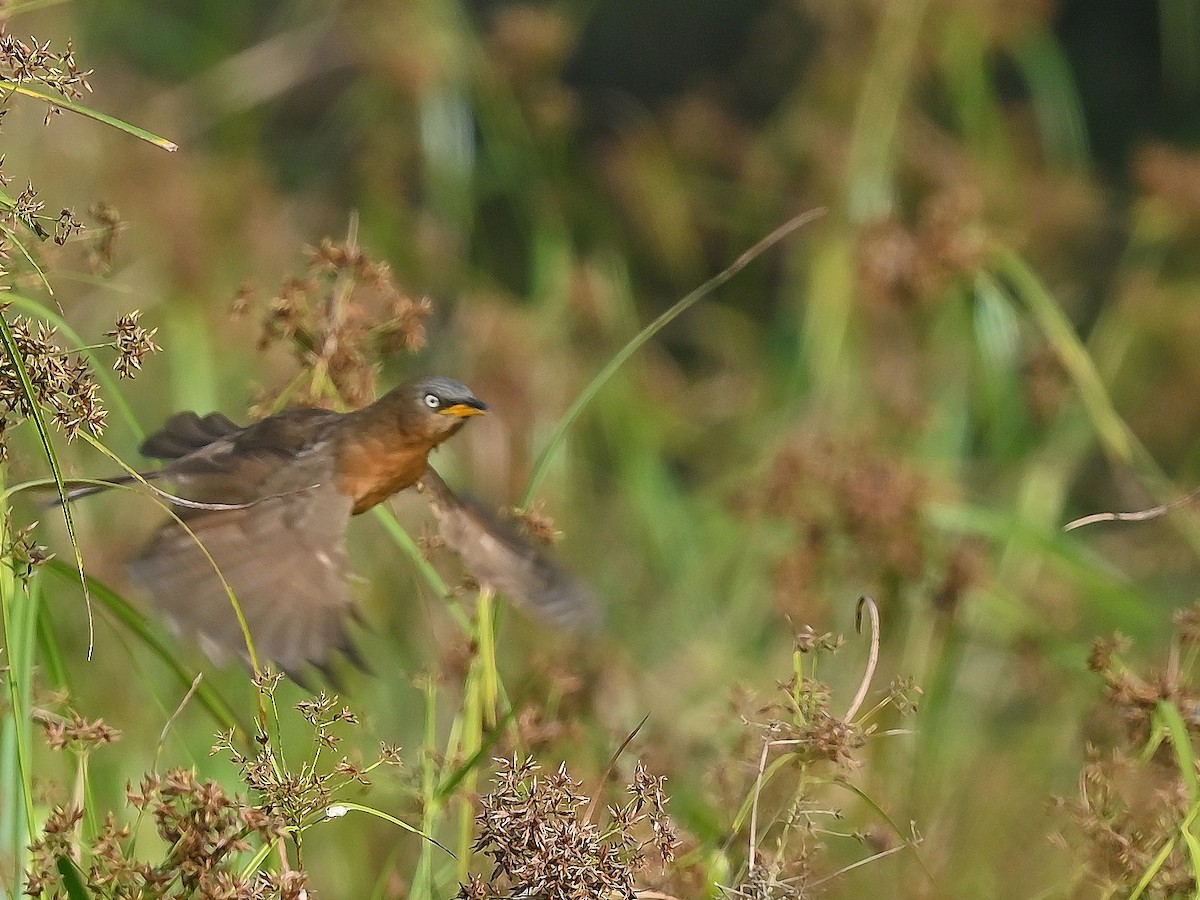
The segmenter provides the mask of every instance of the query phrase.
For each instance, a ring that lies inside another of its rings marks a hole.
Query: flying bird
[[[174,483],[174,515],[128,565],[130,575],[179,634],[195,639],[217,661],[232,652],[248,659],[244,635],[227,591],[235,595],[258,656],[293,674],[309,663],[324,668],[335,649],[355,658],[346,628],[355,608],[347,582],[346,530],[351,518],[422,480],[447,543],[475,579],[509,595],[518,605],[541,611],[552,621],[566,626],[593,620],[594,601],[590,593],[507,525],[451,491],[427,463],[431,451],[489,408],[461,382],[441,377],[420,377],[403,383],[369,406],[345,414],[316,408],[290,408],[242,428],[220,413],[178,412],[142,444],[141,453],[164,462],[160,468],[140,474],[141,479]],[[70,500],[139,478],[130,475],[71,491]],[[447,534],[447,522],[459,523]]]

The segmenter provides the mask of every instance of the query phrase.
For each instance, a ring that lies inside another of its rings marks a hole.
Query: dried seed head
[[[141,314],[140,310],[135,310],[119,317],[116,321],[114,330],[107,332],[107,336],[114,338],[113,345],[118,355],[113,367],[123,378],[133,377],[140,368],[145,357],[162,349],[152,340],[157,331],[157,327],[148,331],[138,325]]]

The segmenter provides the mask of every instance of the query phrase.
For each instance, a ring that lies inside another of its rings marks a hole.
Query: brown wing
[[[333,650],[347,648],[345,621],[353,606],[346,582],[345,532],[351,512],[351,500],[336,491],[332,474],[332,455],[319,443],[283,460],[269,444],[258,454],[241,452],[225,460],[224,439],[171,465],[171,474],[187,498],[215,502],[250,502],[244,508],[217,511],[177,509],[195,537],[173,520],[164,525],[144,551],[128,565],[132,578],[149,592],[155,605],[182,635],[196,638],[214,659],[231,652],[248,658],[244,637],[224,585],[214,571],[214,562],[241,606],[260,661],[273,661],[288,672],[296,672],[307,662],[322,665]]]
[[[159,476],[175,481],[187,499],[218,503],[234,503],[255,501],[275,493],[309,487],[314,483],[314,473],[302,461],[318,454],[342,416],[326,410],[307,408],[292,408],[245,427],[217,435],[229,420],[213,414],[202,419],[191,413],[178,414],[169,420],[161,431],[149,438],[143,446],[143,452],[185,451],[162,468]],[[325,472],[318,472],[325,481],[332,481]]]
[[[445,544],[459,556],[465,568],[476,581],[489,586],[508,597],[513,603],[559,627],[575,630],[585,630],[597,624],[600,608],[594,596],[586,586],[529,543],[510,522],[499,519],[474,500],[457,496],[430,466],[419,483],[439,524],[439,529]]]
[[[209,445],[221,438],[243,430],[221,413],[211,413],[203,417],[191,411],[176,413],[167,420],[159,431],[146,438],[140,449],[143,456],[159,459],[178,459]]]

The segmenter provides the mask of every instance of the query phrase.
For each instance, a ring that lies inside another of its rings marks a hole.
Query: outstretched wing
[[[353,502],[335,490],[332,456],[319,442],[279,459],[280,447],[265,446],[262,459],[246,453],[236,454],[239,470],[225,469],[222,446],[232,438],[222,437],[170,464],[166,473],[180,484],[182,496],[207,502],[244,504],[240,508],[220,510],[177,509],[183,524],[173,519],[162,527],[142,553],[128,564],[131,577],[149,593],[154,604],[181,635],[198,640],[209,655],[219,659],[230,652],[249,659],[245,639],[228,592],[232,591],[242,612],[260,662],[270,660],[292,674],[308,663],[322,665],[334,649],[348,649],[346,622],[354,607],[346,582],[345,534]],[[234,439],[249,431],[234,432]]]
[[[496,590],[529,613],[543,618],[556,626],[573,630],[585,630],[598,624],[600,608],[595,596],[585,585],[528,542],[511,523],[495,516],[472,498],[457,496],[430,466],[418,484],[429,501],[445,544],[458,555],[467,571],[475,580]]]

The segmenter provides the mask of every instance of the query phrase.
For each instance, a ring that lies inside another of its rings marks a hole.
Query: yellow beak
[[[486,414],[487,410],[483,405],[475,406],[465,403],[457,403],[438,411],[441,414],[463,418],[473,416]]]

